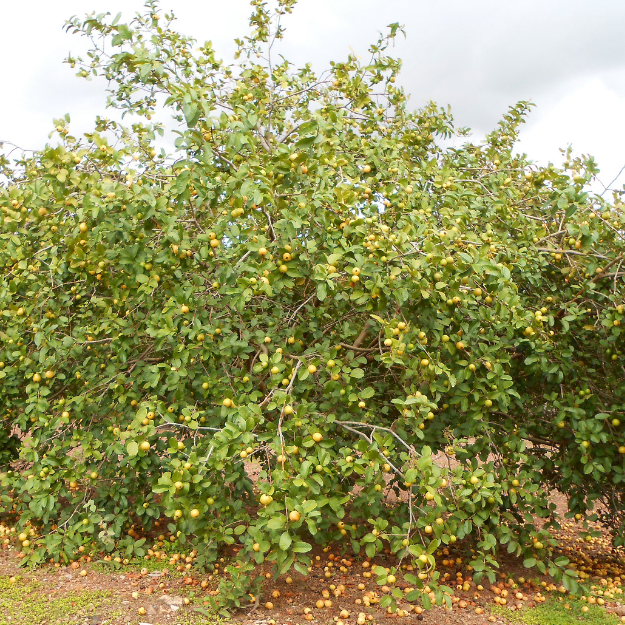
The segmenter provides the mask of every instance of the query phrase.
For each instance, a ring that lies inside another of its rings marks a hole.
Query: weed
[[[513,612],[506,608],[497,605],[490,609],[492,613],[504,617],[510,622],[525,625],[578,625],[582,622],[586,625],[617,625],[620,621],[617,616],[607,614],[602,608],[588,604],[572,597],[562,601],[550,600],[545,603],[535,607]],[[581,612],[584,605],[589,608],[588,613]]]
[[[0,625],[14,625],[18,623],[24,623],[30,625],[42,625],[50,623],[61,624],[76,623],[76,617],[86,616],[94,612],[99,608],[110,602],[111,593],[107,591],[84,591],[65,596],[54,596],[52,589],[35,580],[30,581],[20,576],[12,583],[7,576],[0,576]]]

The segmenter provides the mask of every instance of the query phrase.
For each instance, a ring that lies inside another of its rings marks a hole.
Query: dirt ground
[[[363,575],[374,566],[395,566],[397,562],[388,556],[372,560],[343,553],[337,544],[332,550],[313,552],[314,566],[307,578],[295,574],[267,580],[258,602],[233,614],[230,621],[250,625],[304,625],[308,622],[327,625],[413,625],[485,625],[489,623],[510,624],[512,616],[548,601],[570,599],[558,591],[548,578],[519,579],[529,575],[520,562],[509,558],[501,560],[500,578],[494,587],[486,580],[477,585],[461,560],[464,555],[459,549],[450,553],[438,552],[440,571],[448,575],[448,584],[454,588],[453,607],[449,609],[437,607],[422,614],[417,606],[401,600],[398,613],[390,614],[375,601],[391,590],[375,584],[375,573],[370,578]],[[47,565],[35,571],[20,568],[15,543],[9,534],[9,542],[0,538],[0,625],[40,625],[58,623],[93,625],[196,625],[219,622],[218,616],[196,612],[197,608],[207,609],[207,597],[216,590],[219,575],[201,574],[182,565],[140,560],[110,571],[110,565],[82,559],[69,567]],[[595,586],[588,603],[604,603],[602,609],[620,615],[604,622],[617,623],[625,612],[619,601],[621,581],[625,584],[625,557],[612,549],[607,535],[588,543],[579,536],[579,527],[568,524],[559,535],[562,553],[575,562],[578,569],[590,575],[589,585]],[[399,574],[395,586],[404,590],[409,586]],[[331,601],[319,608],[317,601]]]
[[[576,600],[559,591],[548,576],[538,577],[513,557],[501,556],[499,577],[493,585],[486,579],[475,582],[465,566],[469,559],[461,544],[453,550],[441,549],[436,555],[443,582],[454,590],[451,608],[437,607],[424,612],[417,604],[399,600],[399,611],[392,613],[379,607],[379,599],[392,588],[376,585],[375,574],[367,575],[376,566],[391,567],[399,565],[397,560],[389,555],[376,556],[373,560],[352,554],[347,544],[337,544],[327,551],[319,549],[312,552],[313,567],[307,578],[293,572],[273,580],[268,568],[258,567],[257,572],[267,577],[260,596],[244,609],[233,612],[228,621],[243,625],[400,625],[478,625],[519,623],[519,617],[548,603],[561,602],[563,610],[589,608],[593,624],[625,622],[625,568],[625,552],[614,550],[607,534],[588,542],[580,536],[581,525],[567,523],[559,534],[559,551],[588,576],[588,599],[571,607]],[[19,544],[9,524],[0,522],[0,625],[217,625],[222,619],[209,611],[208,596],[216,594],[221,575],[200,573],[193,568],[189,554],[179,553],[177,562],[152,556],[127,563],[103,562],[101,554],[92,558],[84,556],[70,566],[46,565],[35,571],[19,567]],[[566,510],[566,498],[559,493],[552,498],[561,517]],[[404,591],[410,587],[402,575],[411,572],[403,568],[394,585]],[[249,462],[248,471],[254,478],[259,468]],[[148,545],[158,550],[155,537],[148,537]],[[226,567],[228,557],[225,552],[220,568]]]

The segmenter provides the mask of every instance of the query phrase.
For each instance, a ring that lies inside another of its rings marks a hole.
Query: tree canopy
[[[16,515],[37,534],[22,550],[24,564],[75,558],[79,547],[144,557],[146,546],[136,535],[166,517],[170,534],[198,550],[197,564],[210,567],[225,545],[239,544],[239,559],[275,563],[276,574],[309,571],[311,546],[339,540],[355,552],[372,556],[386,548],[414,565],[414,598],[442,602],[450,590],[438,584],[437,550],[456,541],[466,544],[475,574],[492,574],[501,549],[578,587],[549,530],[561,523],[549,494],[565,493],[570,516],[604,522],[620,545],[625,535],[625,459],[623,363],[624,215],[620,192],[593,193],[588,188],[598,170],[593,160],[565,151],[563,166],[538,166],[514,149],[529,103],[514,104],[483,143],[471,142],[467,130],[455,128],[450,113],[432,103],[413,111],[396,81],[402,63],[389,55],[389,46],[401,30],[397,23],[372,46],[366,63],[352,55],[319,74],[270,55],[294,0],[279,0],[274,11],[254,0],[250,35],[240,40],[236,60],[226,65],[211,47],[181,35],[153,1],[128,24],[104,14],[69,20],[67,29],[92,39],[90,58],[66,60],[84,78],[103,75],[110,83],[109,105],[129,115],[130,125],[100,118],[85,136],[72,136],[69,117],[55,121],[55,143],[13,160],[3,158],[0,192],[0,470],[0,513]],[[172,153],[156,146],[166,127],[151,118],[170,111],[177,123]]]

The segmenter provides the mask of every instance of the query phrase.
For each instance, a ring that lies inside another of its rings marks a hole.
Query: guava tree
[[[81,549],[144,556],[143,538],[165,517],[173,537],[198,551],[197,564],[210,566],[225,545],[239,545],[239,559],[274,563],[276,574],[309,572],[311,546],[335,541],[370,558],[387,549],[414,568],[409,600],[444,601],[449,590],[440,583],[436,560],[448,544],[464,545],[475,573],[493,575],[501,549],[524,557],[526,566],[549,571],[573,591],[577,584],[549,531],[560,522],[548,495],[556,489],[567,495],[570,516],[603,520],[622,545],[624,532],[623,336],[624,218],[619,193],[592,195],[586,187],[598,171],[592,159],[565,154],[564,167],[537,167],[513,148],[529,104],[513,105],[484,143],[443,149],[438,138],[467,135],[434,103],[412,112],[396,82],[401,62],[387,55],[397,24],[372,47],[366,64],[352,54],[320,75],[270,55],[294,0],[279,0],[274,11],[254,0],[250,35],[241,40],[234,63],[221,62],[209,42],[200,46],[175,31],[153,1],[128,24],[104,14],[68,22],[68,29],[92,38],[89,59],[68,58],[80,77],[103,76],[110,82],[109,105],[130,115],[130,126],[100,118],[84,138],[71,135],[69,118],[56,120],[56,140],[42,151],[2,162],[5,181],[0,189],[0,369],[2,451],[1,508],[35,533],[22,545],[23,563],[75,559]],[[173,153],[155,147],[165,128],[155,120],[169,110],[178,124]],[[392,583],[396,572],[379,569],[379,582]]]

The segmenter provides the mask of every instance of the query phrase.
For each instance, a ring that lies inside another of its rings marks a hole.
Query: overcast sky
[[[287,34],[278,51],[297,63],[312,62],[316,69],[324,69],[330,60],[342,60],[352,49],[365,59],[368,46],[392,21],[406,25],[407,39],[399,38],[393,52],[404,61],[402,82],[415,108],[432,99],[440,105],[450,105],[458,126],[470,126],[476,139],[492,129],[508,106],[524,98],[537,104],[522,132],[521,149],[537,162],[560,161],[559,149],[572,144],[576,152],[594,155],[602,171],[600,178],[607,184],[625,164],[625,2],[621,0],[526,0],[522,3],[505,0],[302,0],[286,21]],[[62,61],[69,52],[85,53],[87,41],[63,32],[64,19],[93,11],[117,13],[129,18],[144,5],[141,0],[34,0],[4,4],[0,24],[0,52],[3,90],[0,99],[0,138],[27,148],[41,148],[46,141],[54,118],[70,113],[74,133],[88,130],[96,113],[104,114],[105,83],[83,81]],[[231,61],[235,37],[247,34],[248,0],[161,0],[161,8],[175,11],[179,30],[202,41],[211,40],[221,59]]]

